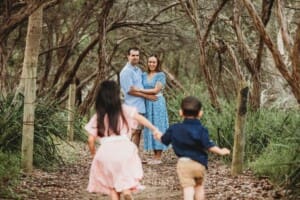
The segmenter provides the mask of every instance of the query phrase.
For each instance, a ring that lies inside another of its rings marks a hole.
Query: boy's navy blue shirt
[[[207,168],[208,159],[208,155],[206,150],[216,145],[209,139],[208,129],[201,125],[200,120],[196,119],[186,119],[182,123],[178,123],[173,125],[168,128],[166,132],[161,138],[162,143],[168,145],[171,143],[175,153],[179,157],[187,157],[200,163]]]

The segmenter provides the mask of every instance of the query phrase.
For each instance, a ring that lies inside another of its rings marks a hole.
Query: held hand
[[[153,135],[155,139],[160,141],[162,134],[159,130],[155,130],[153,133]]]
[[[221,151],[222,155],[229,155],[230,154],[230,150],[226,148],[222,148]]]

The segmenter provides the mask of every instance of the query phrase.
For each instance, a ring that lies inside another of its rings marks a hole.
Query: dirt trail
[[[65,166],[54,172],[49,173],[37,170],[35,170],[31,176],[26,176],[22,177],[21,184],[15,191],[25,200],[35,200],[33,199],[50,200],[106,200],[110,198],[88,193],[86,189],[90,164],[90,159],[86,146],[79,145],[75,143],[74,145],[76,148],[70,153],[77,155],[77,160],[75,163]],[[206,195],[207,199],[226,200],[238,200],[245,199],[249,200],[270,199],[282,199],[281,191],[276,191],[274,187],[269,183],[267,179],[262,179],[258,180],[248,170],[242,175],[238,177],[231,177],[229,167],[214,159],[210,161],[206,184]],[[144,176],[143,183],[146,187],[146,189],[134,195],[135,200],[176,200],[182,199],[182,195],[176,174],[175,167],[176,161],[176,157],[170,148],[164,155],[163,160],[163,164],[157,165],[144,165]],[[142,154],[143,159],[150,158],[150,154]]]

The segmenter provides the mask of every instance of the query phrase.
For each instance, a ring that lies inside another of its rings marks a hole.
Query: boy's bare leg
[[[185,187],[183,190],[184,196],[184,200],[194,200],[194,198],[195,192],[194,187]]]
[[[195,188],[195,200],[204,200],[205,198],[204,184],[200,185],[196,185]]]
[[[139,148],[140,141],[141,135],[142,130],[133,130],[132,136],[131,137],[131,141],[136,144],[137,147]]]
[[[120,193],[119,193],[112,189],[111,191],[110,189],[110,192],[111,200],[120,200]]]

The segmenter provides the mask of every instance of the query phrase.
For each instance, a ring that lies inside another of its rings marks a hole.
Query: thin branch
[[[206,42],[212,26],[216,20],[217,17],[220,12],[226,4],[229,1],[227,0],[223,0],[221,4],[220,5],[216,11],[215,9],[215,11],[211,18],[209,22],[203,38],[203,41]]]
[[[154,21],[160,14],[167,10],[176,6],[180,4],[180,2],[174,2],[158,11],[158,12],[147,20],[145,21],[151,22],[149,21]]]
[[[282,2],[281,0],[276,0],[277,12],[277,17],[280,28],[281,34],[283,41],[284,44],[290,58],[292,61],[292,50],[291,43],[292,45],[292,40],[289,34],[288,35],[287,24],[285,17],[284,13],[283,15],[282,4],[281,6]]]
[[[239,5],[237,0],[234,1],[233,16],[233,25],[238,41],[239,50],[242,56],[244,62],[251,74],[253,75],[257,73],[257,71],[254,64],[254,56],[252,56],[250,49],[247,43],[244,35],[240,27],[240,8],[239,10],[240,5]]]
[[[237,75],[239,80],[245,80],[241,70],[241,68],[239,64],[238,59],[237,59],[233,50],[229,44],[225,43],[226,46],[229,52],[229,54],[232,60],[233,60],[235,72]]]
[[[293,74],[292,74],[295,79],[300,84],[300,52],[300,22],[297,27],[296,34],[295,32],[294,46],[292,51],[293,53],[293,58],[292,62],[293,68]]]
[[[67,75],[66,79],[59,89],[58,89],[56,93],[56,97],[58,97],[62,95],[70,84],[71,84],[72,80],[72,76],[73,78],[75,76],[78,69],[83,60],[86,56],[93,48],[97,43],[99,39],[99,37],[94,38],[92,41],[82,52],[78,57],[75,63]]]
[[[62,45],[48,49],[40,53],[39,56],[41,56],[50,52],[53,51],[63,48],[66,48],[64,47],[68,46],[68,44],[64,44]]]
[[[283,58],[280,53],[278,49],[275,46],[275,45],[271,39],[271,38],[265,29],[263,23],[257,13],[253,4],[248,0],[242,0],[248,11],[248,12],[252,19],[257,30],[263,38],[264,41],[267,46],[271,52],[275,63],[277,68],[286,80],[292,87],[293,91],[295,89],[295,85],[294,81],[289,73],[289,72],[286,65],[283,60]]]
[[[180,2],[183,8],[186,13],[190,18],[192,22],[194,25],[197,24],[196,18],[195,17],[190,10],[191,9],[187,6],[189,3],[189,1],[187,0],[180,0]]]

